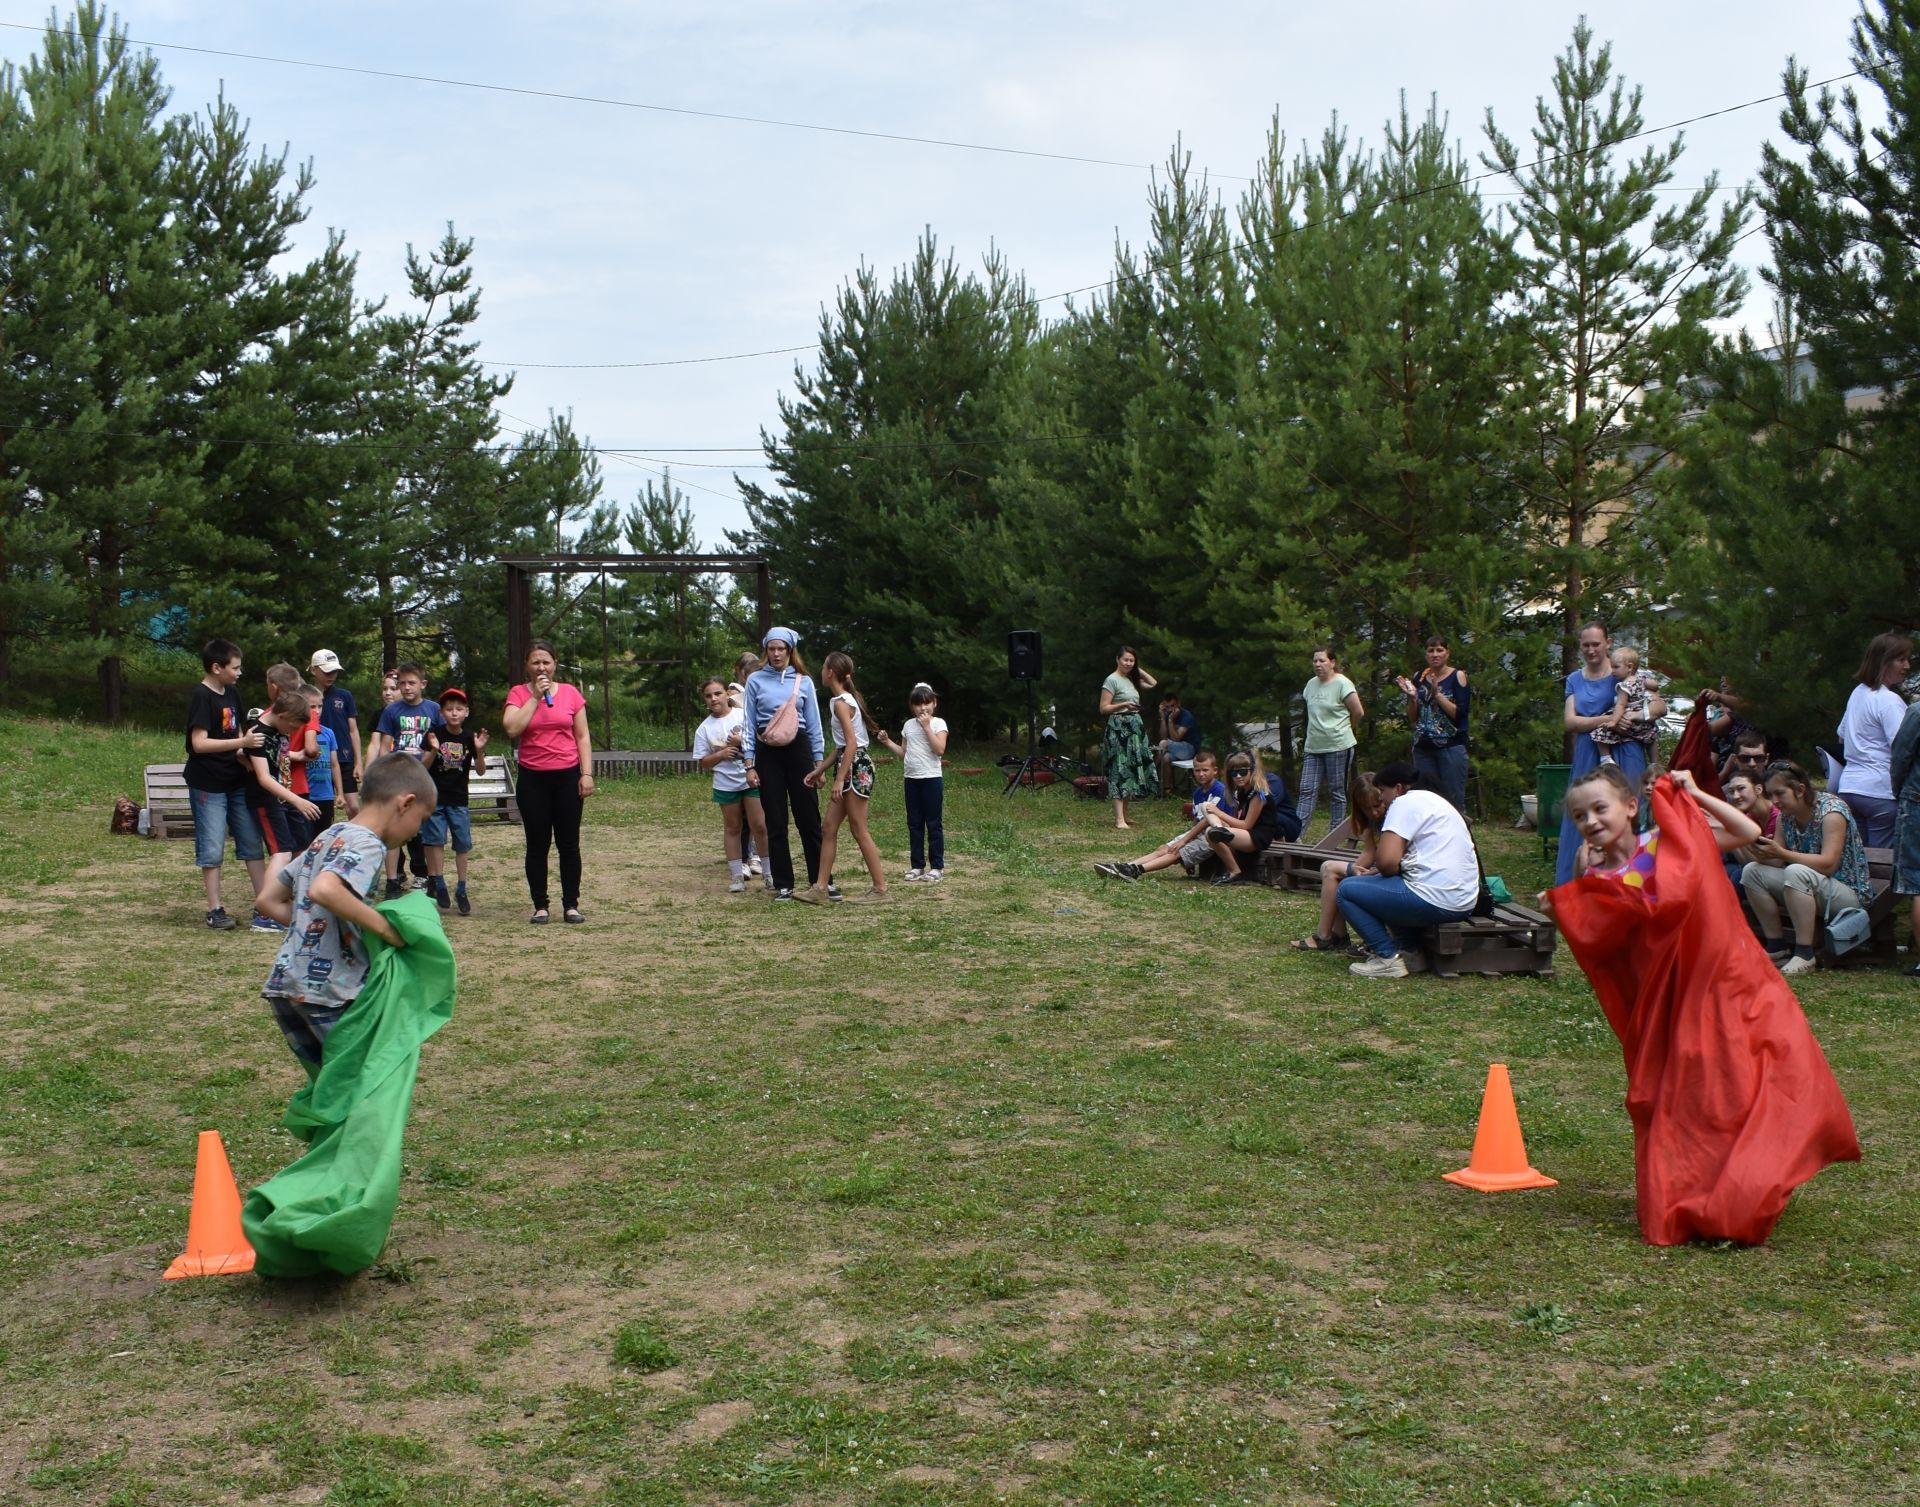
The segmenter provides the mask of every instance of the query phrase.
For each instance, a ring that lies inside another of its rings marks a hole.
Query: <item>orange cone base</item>
[[[177,1280],[182,1278],[242,1274],[253,1271],[255,1264],[255,1252],[248,1247],[236,1252],[225,1254],[201,1253],[188,1253],[175,1258],[164,1273],[163,1280]]]
[[[1441,1174],[1445,1180],[1484,1192],[1495,1192],[1554,1187],[1558,1185],[1556,1180],[1528,1167],[1525,1171],[1514,1173],[1484,1173],[1468,1168]]]

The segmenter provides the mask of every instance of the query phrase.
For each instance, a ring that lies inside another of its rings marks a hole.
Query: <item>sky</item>
[[[1277,122],[1291,144],[1315,140],[1336,113],[1357,140],[1376,140],[1403,92],[1416,112],[1434,96],[1459,143],[1478,157],[1486,113],[1520,142],[1583,9],[1655,127],[1777,95],[1789,55],[1821,79],[1847,73],[1854,0],[1749,0],[1739,7],[1637,0],[1583,7],[1552,3],[1199,4],[1189,14],[1123,0],[1092,4],[696,4],[591,0],[289,6],[159,0],[115,12],[128,36],[153,48],[179,111],[199,110],[224,90],[259,145],[312,164],[316,180],[297,250],[311,255],[337,227],[358,257],[362,297],[401,294],[406,245],[432,246],[448,224],[475,241],[482,357],[517,373],[500,409],[509,431],[566,411],[593,444],[645,452],[603,463],[608,494],[625,499],[670,465],[708,549],[746,522],[733,477],[764,479],[758,445],[805,354],[622,369],[616,363],[671,362],[813,344],[823,308],[862,261],[890,271],[929,229],[971,269],[995,246],[1041,295],[1096,283],[1111,272],[1115,243],[1142,244],[1152,169],[1180,142],[1231,203]],[[1762,103],[1687,126],[1677,183],[1741,185],[1756,178],[1763,141],[1778,140],[1778,103]],[[629,108],[636,103],[1105,160],[1069,161]],[[0,58],[24,60],[49,12],[1,0]],[[592,103],[345,72],[366,69],[625,102]],[[1742,320],[1763,334],[1767,297],[1756,277]],[[1739,248],[1750,270],[1767,254],[1764,235]],[[255,54],[334,68],[302,67],[186,49]]]

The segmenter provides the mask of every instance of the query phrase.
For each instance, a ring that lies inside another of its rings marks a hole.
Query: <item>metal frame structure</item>
[[[611,745],[611,666],[607,627],[606,580],[611,575],[671,574],[684,577],[706,574],[755,575],[759,637],[772,627],[770,565],[763,557],[738,554],[599,554],[553,553],[501,556],[496,561],[505,568],[509,663],[516,672],[524,663],[534,634],[532,622],[532,579],[535,574],[594,575],[600,588],[602,652],[603,732],[607,746]],[[646,662],[650,664],[685,664],[686,641],[683,599],[680,632],[682,654],[679,660]],[[556,624],[594,585],[591,581],[562,606]]]

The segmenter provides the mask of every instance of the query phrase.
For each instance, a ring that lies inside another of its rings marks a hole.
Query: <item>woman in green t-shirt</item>
[[[1159,782],[1140,712],[1140,691],[1153,689],[1158,682],[1139,665],[1134,649],[1123,646],[1118,652],[1115,671],[1102,684],[1099,701],[1099,714],[1107,721],[1104,741],[1105,769],[1109,793],[1114,800],[1117,828],[1129,829],[1126,804],[1129,799],[1148,798],[1159,794]]]
[[[1306,707],[1306,737],[1297,810],[1303,834],[1324,787],[1327,794],[1331,827],[1338,827],[1347,816],[1347,790],[1356,741],[1353,722],[1364,717],[1364,709],[1353,682],[1340,672],[1337,656],[1330,646],[1322,645],[1313,651],[1314,678],[1307,682],[1302,694]]]

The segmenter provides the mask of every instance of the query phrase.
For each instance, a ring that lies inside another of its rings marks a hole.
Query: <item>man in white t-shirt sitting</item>
[[[1376,845],[1376,873],[1350,876],[1339,883],[1336,898],[1341,913],[1372,955],[1350,966],[1351,973],[1369,978],[1400,978],[1409,973],[1393,928],[1414,933],[1442,922],[1470,918],[1479,895],[1479,870],[1472,838],[1462,816],[1442,795],[1417,787],[1418,775],[1411,763],[1396,760],[1375,772],[1373,784],[1387,801]]]

